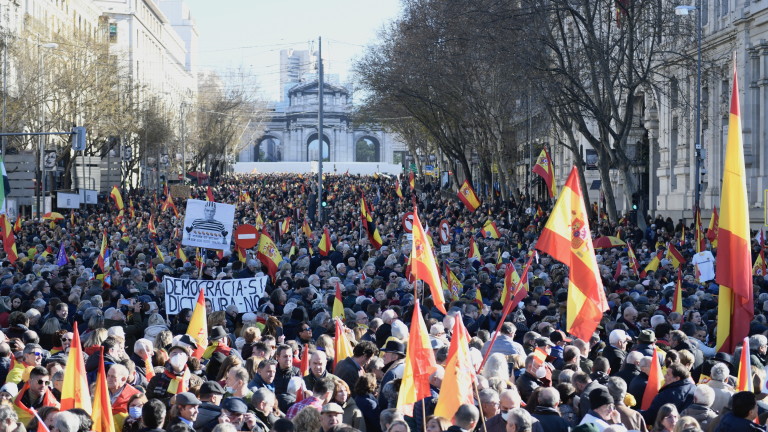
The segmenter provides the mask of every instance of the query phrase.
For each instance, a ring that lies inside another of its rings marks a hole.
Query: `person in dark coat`
[[[639,404],[642,401],[644,393],[648,380],[648,374],[650,367],[652,357],[643,357],[640,362],[639,369],[640,367],[640,373],[633,378],[629,383],[628,388],[628,393],[632,395]]]
[[[525,360],[525,371],[516,379],[516,385],[523,401],[527,401],[530,397],[534,390],[543,385],[544,383],[537,377],[536,372],[538,368],[534,367],[534,357],[531,353]]]
[[[207,381],[201,386],[199,391],[201,403],[198,409],[198,414],[193,427],[198,430],[218,419],[221,413],[221,407],[219,406],[225,392],[221,385],[215,381]]]
[[[626,350],[627,344],[631,339],[624,330],[616,329],[609,334],[609,345],[605,347],[602,353],[602,356],[609,360],[610,368],[610,375],[615,375],[619,372],[627,354]]]
[[[756,416],[758,411],[756,397],[753,392],[744,391],[734,394],[732,400],[732,411],[724,415],[722,419],[713,432],[764,432],[764,427],[754,423],[753,421]]]
[[[641,372],[640,367],[640,363],[643,357],[639,352],[634,351],[629,353],[628,353],[624,363],[619,371],[613,375],[618,377],[622,379],[629,385],[634,377],[638,376]]]
[[[352,357],[348,357],[338,362],[334,370],[334,375],[346,382],[349,387],[353,389],[364,368],[370,360],[378,351],[374,343],[363,341],[353,347],[353,353]]]
[[[640,352],[643,356],[647,356],[649,357],[653,355],[653,349],[656,341],[656,337],[653,330],[647,329],[642,331],[638,337],[637,342],[633,347],[632,351]]]
[[[178,417],[172,418],[168,425],[168,431],[177,424],[182,426],[186,432],[195,432],[193,425],[197,417],[199,408],[201,402],[197,399],[193,393],[187,392],[183,392],[176,395],[175,404],[178,408]]]
[[[531,415],[540,422],[544,431],[551,432],[569,432],[570,426],[568,422],[561,417],[557,407],[560,401],[560,396],[558,391],[552,387],[545,387],[540,390],[538,396],[538,404]]]
[[[287,412],[289,406],[295,402],[296,396],[288,392],[288,386],[289,382],[292,377],[302,377],[300,369],[292,365],[293,355],[293,349],[288,345],[283,344],[276,347],[276,358],[278,363],[273,383],[278,402],[278,406],[282,412]]]
[[[667,403],[674,404],[681,411],[685,409],[693,403],[693,399],[696,386],[690,378],[690,374],[687,368],[679,363],[674,363],[667,367],[665,378],[665,385],[661,388],[648,409],[642,411],[643,416],[647,424],[651,424],[655,422],[657,413],[660,407]]]
[[[599,388],[604,389],[606,388],[598,382],[591,379],[590,376],[582,372],[578,372],[572,376],[572,383],[578,392],[580,396],[577,417],[579,419],[583,418],[592,408],[590,404],[589,396],[592,391]]]

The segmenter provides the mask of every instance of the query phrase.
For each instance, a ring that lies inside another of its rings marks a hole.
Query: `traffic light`
[[[86,147],[86,127],[80,127],[76,126],[72,128],[71,135],[71,142],[72,150],[77,151],[84,151]]]
[[[321,203],[322,207],[326,207],[328,206],[327,195],[328,197],[328,192],[325,190],[323,190],[322,195],[322,201]]]

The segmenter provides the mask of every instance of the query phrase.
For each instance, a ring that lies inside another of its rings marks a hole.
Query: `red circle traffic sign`
[[[407,233],[412,233],[413,229],[414,212],[408,212],[403,216],[402,225],[404,229]]]
[[[448,244],[450,239],[450,229],[447,220],[443,220],[440,222],[439,229],[439,236],[441,244]]]
[[[235,244],[240,248],[249,249],[257,245],[258,231],[255,226],[248,224],[238,226],[234,233],[235,240]]]

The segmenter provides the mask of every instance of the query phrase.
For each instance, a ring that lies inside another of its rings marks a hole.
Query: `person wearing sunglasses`
[[[39,344],[31,343],[27,343],[24,348],[22,360],[26,366],[42,366],[44,355],[44,351]]]
[[[14,403],[28,409],[38,409],[44,406],[50,406],[58,407],[60,406],[50,388],[51,382],[48,370],[41,366],[36,366],[31,369],[27,386],[22,389],[17,396]],[[32,414],[27,414],[25,409],[19,419],[26,424],[32,419]],[[26,415],[30,418],[22,418]]]

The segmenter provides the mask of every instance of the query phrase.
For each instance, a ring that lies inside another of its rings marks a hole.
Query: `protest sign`
[[[216,202],[189,199],[187,201],[182,240],[182,245],[210,249],[229,249],[233,228],[235,206]]]
[[[265,286],[269,277],[267,276],[253,278],[222,280],[196,280],[165,277],[163,281],[165,296],[166,311],[167,315],[175,315],[185,308],[194,309],[200,289],[204,289],[204,294],[206,301],[211,303],[213,311],[225,310],[228,306],[233,304],[237,306],[240,313],[255,312],[259,303],[259,299],[265,294]]]

